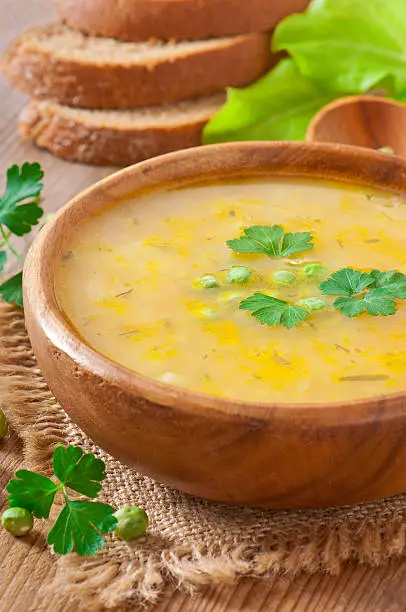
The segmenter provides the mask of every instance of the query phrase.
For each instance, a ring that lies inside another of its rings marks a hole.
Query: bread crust
[[[34,45],[35,35],[39,37],[47,28],[33,28],[20,36],[11,46],[3,59],[3,71],[14,86],[35,98],[52,100],[61,104],[87,109],[127,109],[165,104],[209,95],[221,91],[227,86],[242,87],[254,81],[266,72],[272,64],[269,35],[265,33],[258,33],[232,38],[213,48],[194,50],[173,58],[169,55],[142,63],[138,60],[121,63],[116,60],[105,63],[78,57],[70,58],[56,54],[40,45]],[[278,56],[272,56],[273,64]]]
[[[31,101],[20,115],[19,130],[23,138],[32,141],[41,148],[46,149],[56,156],[67,160],[94,165],[109,166],[127,166],[163,154],[200,145],[202,130],[204,126],[214,113],[212,107],[205,117],[201,115],[198,120],[186,117],[176,125],[157,124],[156,126],[128,125],[118,125],[114,128],[102,124],[98,125],[90,124],[65,112],[63,107],[52,103],[37,101]],[[219,99],[218,108],[220,108],[223,99]]]
[[[310,0],[54,0],[60,16],[64,21],[73,27],[89,33],[131,41],[140,41],[156,38],[164,40],[196,40],[214,37],[226,36],[273,29],[281,19],[292,13],[304,11]]]

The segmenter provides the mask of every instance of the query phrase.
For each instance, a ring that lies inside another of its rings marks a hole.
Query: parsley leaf
[[[281,324],[290,329],[306,319],[310,313],[305,309],[287,302],[262,293],[257,292],[253,295],[241,301],[239,308],[242,310],[252,311],[252,316],[258,319],[260,323],[270,326]]]
[[[386,316],[395,314],[396,310],[396,304],[394,300],[379,293],[380,290],[372,290],[365,294],[365,296],[360,298],[338,298],[333,304],[335,308],[347,316],[352,317],[356,316],[365,312],[365,311],[374,316]]]
[[[236,253],[261,253],[271,257],[286,257],[298,252],[310,250],[313,248],[312,237],[311,233],[307,232],[291,233],[284,233],[284,227],[277,225],[271,226],[252,226],[244,230],[243,234],[240,238],[227,241],[227,245]]]
[[[22,278],[22,272],[18,273],[1,284],[0,285],[0,295],[3,300],[9,303],[16,303],[18,306],[23,307],[23,301]]]
[[[375,290],[368,291],[363,299],[363,303],[367,312],[374,316],[386,316],[395,314],[396,310],[396,302],[388,296],[386,290],[382,289],[373,289]]]
[[[70,446],[66,447],[58,446],[55,450],[53,457],[53,466],[54,472],[57,477],[65,486],[91,498],[96,498],[102,489],[101,481],[106,478],[104,462],[97,458],[92,454],[84,454],[81,448]]]
[[[30,164],[26,163],[20,168],[16,165],[10,167],[7,172],[7,180],[6,189],[3,195],[0,199],[0,223],[4,225],[14,234],[18,236],[22,236],[30,232],[33,226],[37,224],[40,218],[43,214],[43,210],[38,205],[38,198],[44,185],[40,182],[43,177],[43,171],[38,163]],[[33,198],[30,201],[26,202],[29,198]]]
[[[80,501],[76,501],[66,500],[66,504],[49,533],[47,539],[48,544],[54,546],[54,552],[64,555],[71,552],[74,547],[79,556],[93,555],[104,546],[104,540],[102,534],[106,534],[114,530],[117,524],[117,519],[113,516],[115,509],[109,505],[98,502]]]
[[[5,265],[7,260],[7,252],[5,251],[0,251],[0,272],[3,271]]]
[[[104,463],[92,454],[86,454],[78,447],[70,446],[66,447],[58,446],[54,452],[53,459],[54,473],[60,482],[56,483],[49,478],[28,470],[21,470],[16,473],[16,477],[9,482],[7,488],[10,507],[21,507],[30,511],[38,518],[48,518],[57,492],[62,491],[65,501],[65,505],[48,535],[48,543],[54,546],[55,553],[65,554],[75,549],[79,555],[93,555],[105,544],[102,535],[115,529],[118,519],[113,515],[116,510],[112,507],[102,503],[83,500],[72,501],[67,494],[67,487],[93,498],[97,497],[101,490],[100,482],[106,478]]]
[[[61,488],[49,478],[28,470],[20,470],[16,472],[16,478],[11,480],[6,488],[9,494],[8,499],[10,507],[21,507],[31,511],[36,518],[48,518],[56,493]]]
[[[373,277],[369,274],[350,268],[344,268],[334,273],[325,281],[320,284],[320,288],[323,294],[328,295],[334,295],[351,296],[362,292],[365,288],[374,283]]]
[[[370,275],[374,280],[374,287],[384,289],[387,295],[399,299],[406,299],[406,275],[394,270],[386,272],[382,272],[378,270],[372,270]]]
[[[363,313],[365,309],[363,304],[361,300],[354,299],[350,297],[344,297],[342,298],[338,298],[334,303],[334,307],[338,310],[343,314],[351,318]]]
[[[345,268],[334,273],[325,281],[320,284],[320,288],[323,294],[344,296],[335,300],[333,306],[343,314],[351,318],[366,312],[374,316],[388,316],[396,313],[396,303],[393,298],[406,299],[406,275],[394,270],[383,272],[376,270],[366,273],[350,268]]]
[[[12,235],[21,236],[29,233],[34,225],[37,225],[44,211],[38,205],[38,200],[44,185],[40,182],[43,177],[43,171],[38,163],[26,163],[20,168],[16,165],[10,167],[7,172],[6,188],[0,200],[0,247],[6,247],[22,264],[25,260],[15,249],[10,240]],[[7,280],[0,285],[0,298],[9,303],[15,303],[23,308],[22,276],[21,272]],[[7,258],[7,251],[0,251],[0,272],[3,271]]]

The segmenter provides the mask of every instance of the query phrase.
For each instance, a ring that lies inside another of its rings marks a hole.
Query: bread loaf
[[[142,41],[154,38],[165,40],[195,40],[233,35],[273,29],[281,19],[292,13],[304,11],[310,0],[118,0],[54,0],[56,6],[62,19],[71,26],[88,33],[130,41]]]
[[[164,153],[200,145],[202,127],[220,108],[224,100],[223,94],[207,98],[161,107],[140,109],[136,111],[98,111],[74,109],[46,101],[32,101],[22,112],[19,125],[21,134],[59,157],[74,161],[99,165],[111,165],[126,166]]]
[[[74,107],[94,109],[127,109],[164,104],[210,95],[223,90],[227,86],[244,86],[260,77],[271,65],[270,38],[267,33],[258,33],[229,38],[216,39],[175,44],[158,42],[140,43],[127,43],[103,38],[89,37],[59,24],[52,24],[47,26],[30,29],[16,40],[3,59],[3,70],[13,85],[29,95],[39,99],[46,99]]]

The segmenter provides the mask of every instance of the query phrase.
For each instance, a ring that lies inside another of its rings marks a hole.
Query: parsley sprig
[[[4,270],[7,259],[8,252],[12,254],[17,260],[23,263],[24,259],[11,243],[12,235],[20,237],[29,233],[43,215],[43,210],[38,204],[43,185],[41,181],[43,177],[43,172],[39,163],[24,163],[20,169],[16,164],[8,169],[7,176],[6,188],[0,200],[0,250],[0,273]],[[22,292],[22,273],[20,272],[0,284],[0,297],[7,302],[17,304],[22,307],[23,303]]]
[[[297,325],[306,319],[310,315],[309,311],[301,307],[259,292],[256,292],[255,294],[241,301],[239,308],[242,310],[252,311],[252,316],[256,318],[261,323],[270,326],[281,324],[289,329]]]
[[[311,250],[313,247],[312,236],[310,232],[285,233],[283,227],[278,225],[266,226],[255,225],[244,229],[243,234],[240,238],[227,241],[227,245],[236,253],[253,253],[264,254],[268,256],[277,258],[288,257],[296,253]]]
[[[344,268],[334,273],[325,281],[320,284],[320,289],[324,295],[340,295],[332,305],[343,314],[352,318],[365,312],[374,316],[387,316],[395,314],[397,307],[396,299],[406,299],[406,275],[394,270],[383,272],[376,270],[367,273],[351,268]]]
[[[348,267],[335,272],[318,286],[323,295],[338,296],[332,306],[346,316],[352,318],[365,312],[373,316],[388,316],[396,313],[398,300],[406,299],[406,275],[396,270],[382,271],[376,269],[366,272]],[[244,229],[243,234],[240,238],[227,241],[227,245],[236,253],[257,253],[276,258],[289,257],[295,253],[313,249],[313,236],[310,232],[285,233],[284,228],[278,225],[264,226],[255,225]],[[250,312],[260,323],[272,326],[281,324],[290,329],[308,318],[310,314],[309,310],[318,310],[323,308],[307,308],[305,303],[293,304],[264,293],[258,292],[241,301],[239,308]]]
[[[69,495],[69,489],[93,499],[98,497],[102,487],[100,483],[106,478],[104,463],[92,454],[84,454],[81,448],[70,446],[66,447],[58,446],[54,452],[53,459],[54,480],[28,470],[19,470],[7,486],[9,506],[25,508],[38,518],[48,518],[57,493],[62,492],[65,504],[48,535],[47,542],[54,547],[54,551],[63,555],[75,550],[80,556],[93,555],[105,545],[103,535],[113,531],[117,524],[117,519],[114,515],[115,509],[109,505],[97,501],[79,500],[72,500]]]

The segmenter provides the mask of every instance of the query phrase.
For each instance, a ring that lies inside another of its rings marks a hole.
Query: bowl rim
[[[214,172],[194,172],[193,181],[188,173],[183,185],[191,185],[218,180],[222,177],[245,181],[248,177],[304,178],[337,182],[380,189],[384,191],[406,195],[406,160],[369,149],[332,143],[320,143],[273,141],[249,141],[205,146],[166,154],[123,169],[110,175],[81,192],[62,207],[38,234],[30,248],[24,267],[23,279],[24,297],[30,308],[35,300],[35,313],[31,310],[30,315],[36,317],[48,340],[83,369],[130,394],[140,396],[157,404],[212,417],[213,412],[225,418],[289,420],[294,417],[301,423],[314,422],[339,426],[343,424],[343,416],[356,425],[376,417],[382,402],[391,402],[394,410],[384,418],[394,418],[404,415],[406,408],[406,391],[346,401],[291,403],[252,402],[215,396],[160,382],[115,362],[87,344],[65,318],[57,301],[53,284],[45,283],[49,268],[50,254],[64,249],[57,245],[58,228],[81,203],[90,197],[97,201],[97,194],[106,189],[113,189],[127,180],[149,177],[156,171],[159,176],[161,168],[172,167],[177,173],[183,166],[195,168],[207,167],[214,162]],[[127,191],[125,196],[113,198],[110,205],[115,205],[146,191],[146,186]],[[157,191],[180,184],[180,179],[153,182],[151,187]],[[247,166],[231,168],[229,158],[247,161]],[[267,165],[260,167],[254,164],[256,153],[260,159],[267,159]],[[303,163],[302,171],[291,169]],[[82,217],[81,222],[92,216],[93,212]],[[100,210],[107,208],[109,204],[102,204]]]

